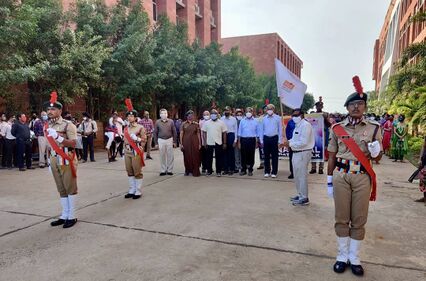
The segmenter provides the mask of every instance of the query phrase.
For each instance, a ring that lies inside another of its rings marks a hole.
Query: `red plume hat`
[[[58,97],[58,95],[56,91],[52,91],[50,95],[50,99],[49,101],[44,103],[44,107],[49,108],[53,108],[62,109],[62,107],[63,107],[61,103],[57,101]]]

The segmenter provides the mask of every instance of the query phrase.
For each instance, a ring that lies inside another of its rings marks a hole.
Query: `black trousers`
[[[0,147],[2,155],[1,165],[2,167],[6,167],[6,149],[5,138],[1,137],[0,138]]]
[[[223,161],[224,159],[223,169],[225,173],[231,172],[233,173],[235,169],[235,153],[234,149],[235,133],[227,133],[227,147],[225,151],[224,150],[224,154]]]
[[[240,139],[241,145],[241,165],[242,167],[241,171],[243,172],[247,172],[247,168],[249,172],[253,172],[253,168],[255,160],[256,140],[255,136],[252,138],[242,138]]]
[[[83,147],[83,160],[87,161],[88,155],[88,149],[90,149],[90,160],[92,161],[96,160],[94,158],[94,138],[93,133],[92,135],[85,137],[84,136],[82,137]]]
[[[206,168],[208,173],[212,173],[213,153],[214,151],[216,161],[215,162],[216,169],[216,173],[221,173],[222,171],[223,155],[224,151],[223,150],[223,146],[218,144],[213,145],[208,145],[207,148],[207,158],[206,162],[207,166]]]
[[[291,148],[289,148],[289,160],[290,172],[292,176],[293,174],[293,163],[292,165],[293,152]]]
[[[204,146],[202,146],[200,152],[201,150],[201,161],[202,171],[206,171],[208,166],[208,157],[207,148]]]
[[[12,168],[12,163],[13,165],[13,166],[17,167],[16,152],[16,140],[5,139],[4,155],[5,159],[5,165],[4,167]]]
[[[24,140],[20,139],[16,139],[17,162],[19,168],[24,168],[24,158],[27,169],[28,168],[32,166],[32,142],[28,142]]]
[[[273,175],[277,175],[278,169],[278,136],[268,137],[269,136],[264,136],[263,142],[264,146],[263,145],[264,155],[264,160],[265,174],[271,174],[271,159],[272,161],[272,173]]]

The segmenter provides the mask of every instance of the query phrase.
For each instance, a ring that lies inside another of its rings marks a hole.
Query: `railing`
[[[202,18],[201,10],[199,5],[196,3],[195,4],[195,15],[200,18]]]
[[[181,7],[179,8],[185,8],[185,5],[183,0],[176,0],[177,5]]]

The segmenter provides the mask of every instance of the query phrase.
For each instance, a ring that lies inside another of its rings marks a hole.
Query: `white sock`
[[[337,237],[338,250],[338,254],[337,255],[336,260],[342,262],[347,262],[349,258],[349,248],[350,238],[348,237]]]
[[[142,195],[142,191],[143,179],[135,179],[135,195]]]
[[[350,240],[349,249],[349,259],[352,265],[361,265],[359,254],[361,244],[361,240],[356,240],[351,238]]]
[[[68,195],[68,202],[69,206],[68,219],[70,219],[68,220],[75,219],[75,205],[76,195]]]
[[[129,178],[128,176],[129,185],[129,189],[128,194],[135,194],[136,190],[136,185],[135,178],[134,176],[130,176]]]
[[[67,220],[68,218],[69,207],[68,202],[68,197],[61,197],[60,200],[62,208],[62,212],[60,218],[60,219]]]

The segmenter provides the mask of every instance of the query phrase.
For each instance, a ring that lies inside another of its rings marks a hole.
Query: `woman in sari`
[[[405,115],[400,115],[398,118],[398,122],[394,127],[394,134],[392,138],[392,155],[395,163],[399,160],[403,163],[403,158],[405,154],[407,154],[408,149],[407,136],[408,128],[406,124],[405,122],[404,124],[405,119]]]
[[[389,115],[386,121],[383,126],[383,139],[382,143],[383,145],[383,149],[386,155],[390,156],[391,140],[392,135],[393,131],[393,121],[394,117],[393,115]]]
[[[186,121],[182,123],[180,131],[180,135],[181,149],[184,156],[185,176],[189,176],[191,174],[195,177],[200,177],[200,170],[201,156],[200,158],[201,141],[200,128],[198,123],[194,119],[194,112],[190,110],[186,114]]]

